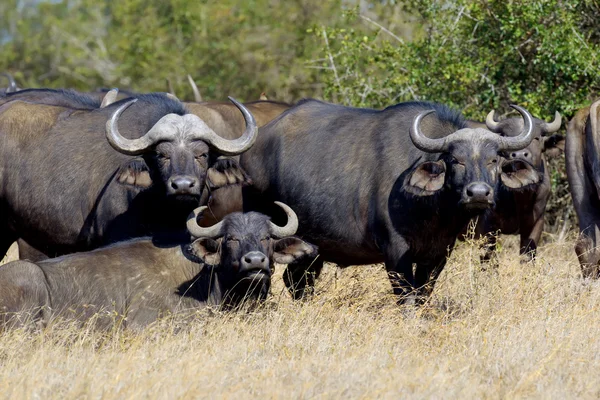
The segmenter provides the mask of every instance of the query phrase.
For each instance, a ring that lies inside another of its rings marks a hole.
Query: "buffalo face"
[[[285,227],[274,225],[267,216],[255,212],[230,214],[222,221],[210,227],[200,227],[197,222],[197,216],[207,208],[201,206],[188,218],[188,229],[193,236],[200,237],[190,245],[190,252],[204,263],[217,267],[219,277],[228,293],[229,298],[238,301],[245,298],[256,299],[265,299],[269,291],[274,262],[288,264],[299,258],[317,253],[315,247],[295,237],[290,237],[297,231],[298,221],[296,214],[285,204],[276,202],[286,213],[289,219]]]
[[[524,109],[513,105],[522,115],[524,120],[524,128],[519,134],[513,137],[502,137],[485,129],[479,128],[463,128],[445,137],[437,139],[430,138],[421,132],[420,127],[422,119],[434,111],[425,111],[416,116],[410,129],[410,137],[417,148],[428,153],[441,153],[438,161],[429,161],[419,164],[409,175],[405,183],[405,190],[418,195],[431,195],[445,189],[452,191],[458,196],[459,202],[465,209],[479,211],[494,207],[494,188],[501,170],[500,166],[501,156],[504,152],[517,151],[527,147],[534,138],[533,123],[531,115]]]
[[[179,198],[199,198],[208,179],[220,183],[208,182],[211,187],[244,182],[247,177],[240,170],[239,166],[231,160],[218,160],[210,165],[209,160],[215,160],[219,155],[230,156],[239,155],[250,148],[256,139],[258,129],[254,117],[242,104],[230,99],[243,114],[247,128],[240,138],[233,140],[228,140],[219,136],[197,116],[192,114],[166,114],[143,137],[136,139],[128,139],[121,135],[118,129],[118,120],[121,114],[138,99],[131,99],[116,109],[106,126],[107,139],[113,148],[124,154],[141,156],[148,166],[146,172],[139,169],[140,159],[132,161],[138,165],[124,167],[117,179],[122,183],[142,182],[147,186],[160,184],[165,189],[166,195]]]
[[[534,127],[534,137],[532,142],[526,147],[520,150],[507,151],[502,154],[504,159],[502,164],[502,182],[507,188],[520,190],[530,188],[534,188],[536,184],[542,182],[544,171],[543,153],[550,157],[556,157],[564,151],[564,135],[549,135],[558,131],[561,125],[561,113],[555,112],[553,122],[546,122],[536,118],[533,119]],[[508,118],[497,122],[494,117],[495,113],[493,109],[488,115],[485,122],[488,129],[502,136],[513,137],[523,130],[523,120],[519,118]]]

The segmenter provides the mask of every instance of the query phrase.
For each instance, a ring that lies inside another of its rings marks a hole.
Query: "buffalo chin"
[[[490,202],[484,201],[486,202],[474,202],[470,201],[472,202],[461,202],[462,207],[468,212],[474,214],[479,214],[484,212],[489,209],[492,209],[494,206],[494,204]]]

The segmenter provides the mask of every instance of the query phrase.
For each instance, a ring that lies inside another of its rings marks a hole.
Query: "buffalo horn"
[[[0,74],[0,75],[4,76],[8,79],[9,83],[9,86],[7,87],[5,92],[8,93],[13,93],[18,91],[19,90],[15,80],[14,79],[11,74],[5,73]]]
[[[524,121],[524,127],[522,132],[517,137],[498,137],[499,145],[499,149],[507,151],[523,149],[529,145],[535,136],[534,129],[533,118],[527,110],[517,105],[509,105],[514,109],[518,111],[522,116]]]
[[[202,102],[202,97],[198,88],[196,84],[190,75],[188,73],[187,77],[188,81],[190,84],[192,88],[194,96],[194,101],[197,102]]]
[[[495,110],[491,110],[488,114],[486,118],[486,125],[488,129],[489,130],[496,133],[500,133],[500,129],[499,124],[495,119],[494,117],[495,113]]]
[[[296,214],[290,207],[285,204],[281,202],[275,201],[278,206],[283,209],[287,216],[287,222],[285,226],[281,227],[270,222],[272,236],[279,238],[282,238],[294,235],[298,228],[298,218]]]
[[[118,129],[118,120],[121,114],[137,100],[134,98],[120,106],[112,115],[106,124],[106,133],[107,139],[113,148],[122,153],[130,155],[139,155],[154,144],[162,140],[168,140],[171,136],[155,125],[152,129],[143,136],[137,139],[128,139],[122,136]]]
[[[207,126],[198,118],[197,132],[194,133],[194,139],[204,141],[216,149],[220,154],[228,156],[234,156],[242,153],[248,150],[256,141],[258,130],[257,124],[253,115],[246,107],[231,97],[227,97],[240,111],[244,117],[246,125],[246,129],[242,136],[233,140],[229,140],[222,137],[217,134],[211,129],[207,129]]]
[[[197,220],[198,216],[205,210],[209,207],[205,206],[201,206],[192,211],[189,215],[187,221],[186,226],[188,230],[191,235],[197,238],[215,238],[221,236],[221,229],[223,224],[223,220],[209,227],[202,227],[198,225]]]
[[[549,123],[545,122],[541,124],[541,129],[543,133],[552,133],[556,132],[560,129],[562,121],[561,115],[557,110],[555,113],[555,117],[553,121]]]
[[[115,102],[117,99],[118,94],[118,90],[117,88],[113,88],[106,93],[101,103],[100,108],[104,108]]]
[[[415,117],[412,125],[409,130],[410,137],[412,141],[417,148],[421,150],[429,153],[442,152],[447,150],[447,142],[446,138],[434,139],[429,138],[422,133],[420,129],[420,124],[423,118],[428,115],[435,112],[435,110],[428,110],[420,113]]]

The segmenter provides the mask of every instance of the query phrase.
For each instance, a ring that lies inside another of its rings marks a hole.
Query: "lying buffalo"
[[[557,156],[564,150],[564,135],[548,135],[559,130],[561,125],[561,115],[556,111],[554,121],[549,123],[533,117],[534,140],[523,149],[503,153],[502,168],[503,173],[511,179],[502,179],[498,186],[496,197],[496,206],[493,210],[489,210],[479,217],[475,230],[476,238],[487,234],[487,251],[482,259],[489,260],[495,250],[497,238],[496,233],[509,234],[520,234],[520,253],[528,255],[530,259],[534,257],[543,231],[545,210],[547,202],[551,193],[551,185],[549,173],[544,155],[551,157]],[[494,118],[494,110],[488,114],[486,121],[486,128],[505,137],[515,137],[523,131],[523,120],[519,118],[509,118],[498,122]]]
[[[420,102],[403,103],[380,110],[350,108],[314,100],[301,102],[261,129],[257,142],[251,150],[241,156],[241,165],[252,178],[253,186],[244,187],[244,208],[259,210],[270,214],[276,211],[263,206],[274,200],[286,202],[298,213],[300,219],[299,236],[320,247],[320,258],[301,261],[288,268],[284,278],[287,286],[296,298],[302,296],[322,267],[324,260],[343,265],[367,264],[385,262],[395,293],[405,295],[414,290],[416,294],[428,294],[446,262],[446,258],[457,237],[473,215],[491,208],[494,204],[494,190],[498,177],[504,181],[511,178],[499,168],[500,155],[508,151],[518,151],[529,145],[534,136],[532,116],[524,109],[513,105],[522,115],[525,121],[523,130],[517,137],[503,137],[482,128],[468,128],[461,114],[439,104]]]
[[[217,160],[220,155],[237,155],[251,147],[256,137],[257,129],[255,119],[244,106],[232,100],[242,113],[247,125],[242,137],[229,141],[218,135],[196,116],[188,113],[182,103],[160,94],[150,94],[112,104],[102,108],[87,110],[18,101],[12,101],[0,106],[0,188],[0,255],[4,255],[11,243],[20,237],[35,248],[50,256],[87,250],[120,240],[147,235],[155,232],[181,229],[187,214],[198,205],[206,185],[213,185],[212,179],[219,182],[241,182],[246,178],[234,160]]]
[[[569,186],[579,223],[580,235],[576,243],[575,248],[582,270],[583,276],[587,278],[600,278],[600,163],[599,159],[600,149],[599,113],[600,99],[591,105],[578,111],[568,125],[565,149],[567,172]]]
[[[31,322],[46,323],[57,317],[73,318],[84,321],[96,315],[100,327],[108,327],[117,319],[124,327],[135,328],[142,327],[169,313],[189,312],[208,305],[235,306],[245,299],[264,299],[268,295],[273,262],[286,264],[305,254],[314,254],[316,248],[292,236],[297,229],[297,217],[288,206],[278,203],[290,218],[284,227],[271,223],[267,217],[257,213],[232,213],[214,227],[202,228],[196,223],[196,215],[207,207],[200,207],[188,220],[188,230],[196,239],[190,244],[189,240],[166,247],[154,245],[150,238],[135,239],[85,253],[79,253],[40,262],[15,261],[0,267],[0,311],[4,325],[24,325]]]

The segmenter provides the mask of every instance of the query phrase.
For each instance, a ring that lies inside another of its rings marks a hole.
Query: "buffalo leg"
[[[314,290],[315,281],[319,276],[323,267],[323,261],[321,257],[317,256],[316,258],[305,259],[289,264],[283,274],[283,280],[288,290],[294,299],[299,299],[304,298],[313,294]]]
[[[417,290],[417,302],[421,304],[425,303],[430,297],[433,291],[436,282],[448,259],[445,256],[440,259],[428,262],[417,262],[417,265],[415,273],[415,283]]]
[[[597,246],[599,229],[595,224],[581,233],[575,245],[575,250],[579,260],[584,278],[599,278],[600,276],[599,270],[600,260],[600,250]]]
[[[385,266],[395,295],[399,297],[398,303],[409,303],[414,297],[416,285],[413,269],[413,257],[409,250],[409,246],[403,238],[399,237],[394,239],[393,243],[389,244],[385,252],[386,257]]]
[[[497,242],[498,238],[497,233],[489,233],[484,236],[484,243],[483,245],[485,253],[481,256],[480,261],[483,263],[487,263],[491,261],[497,250]]]

